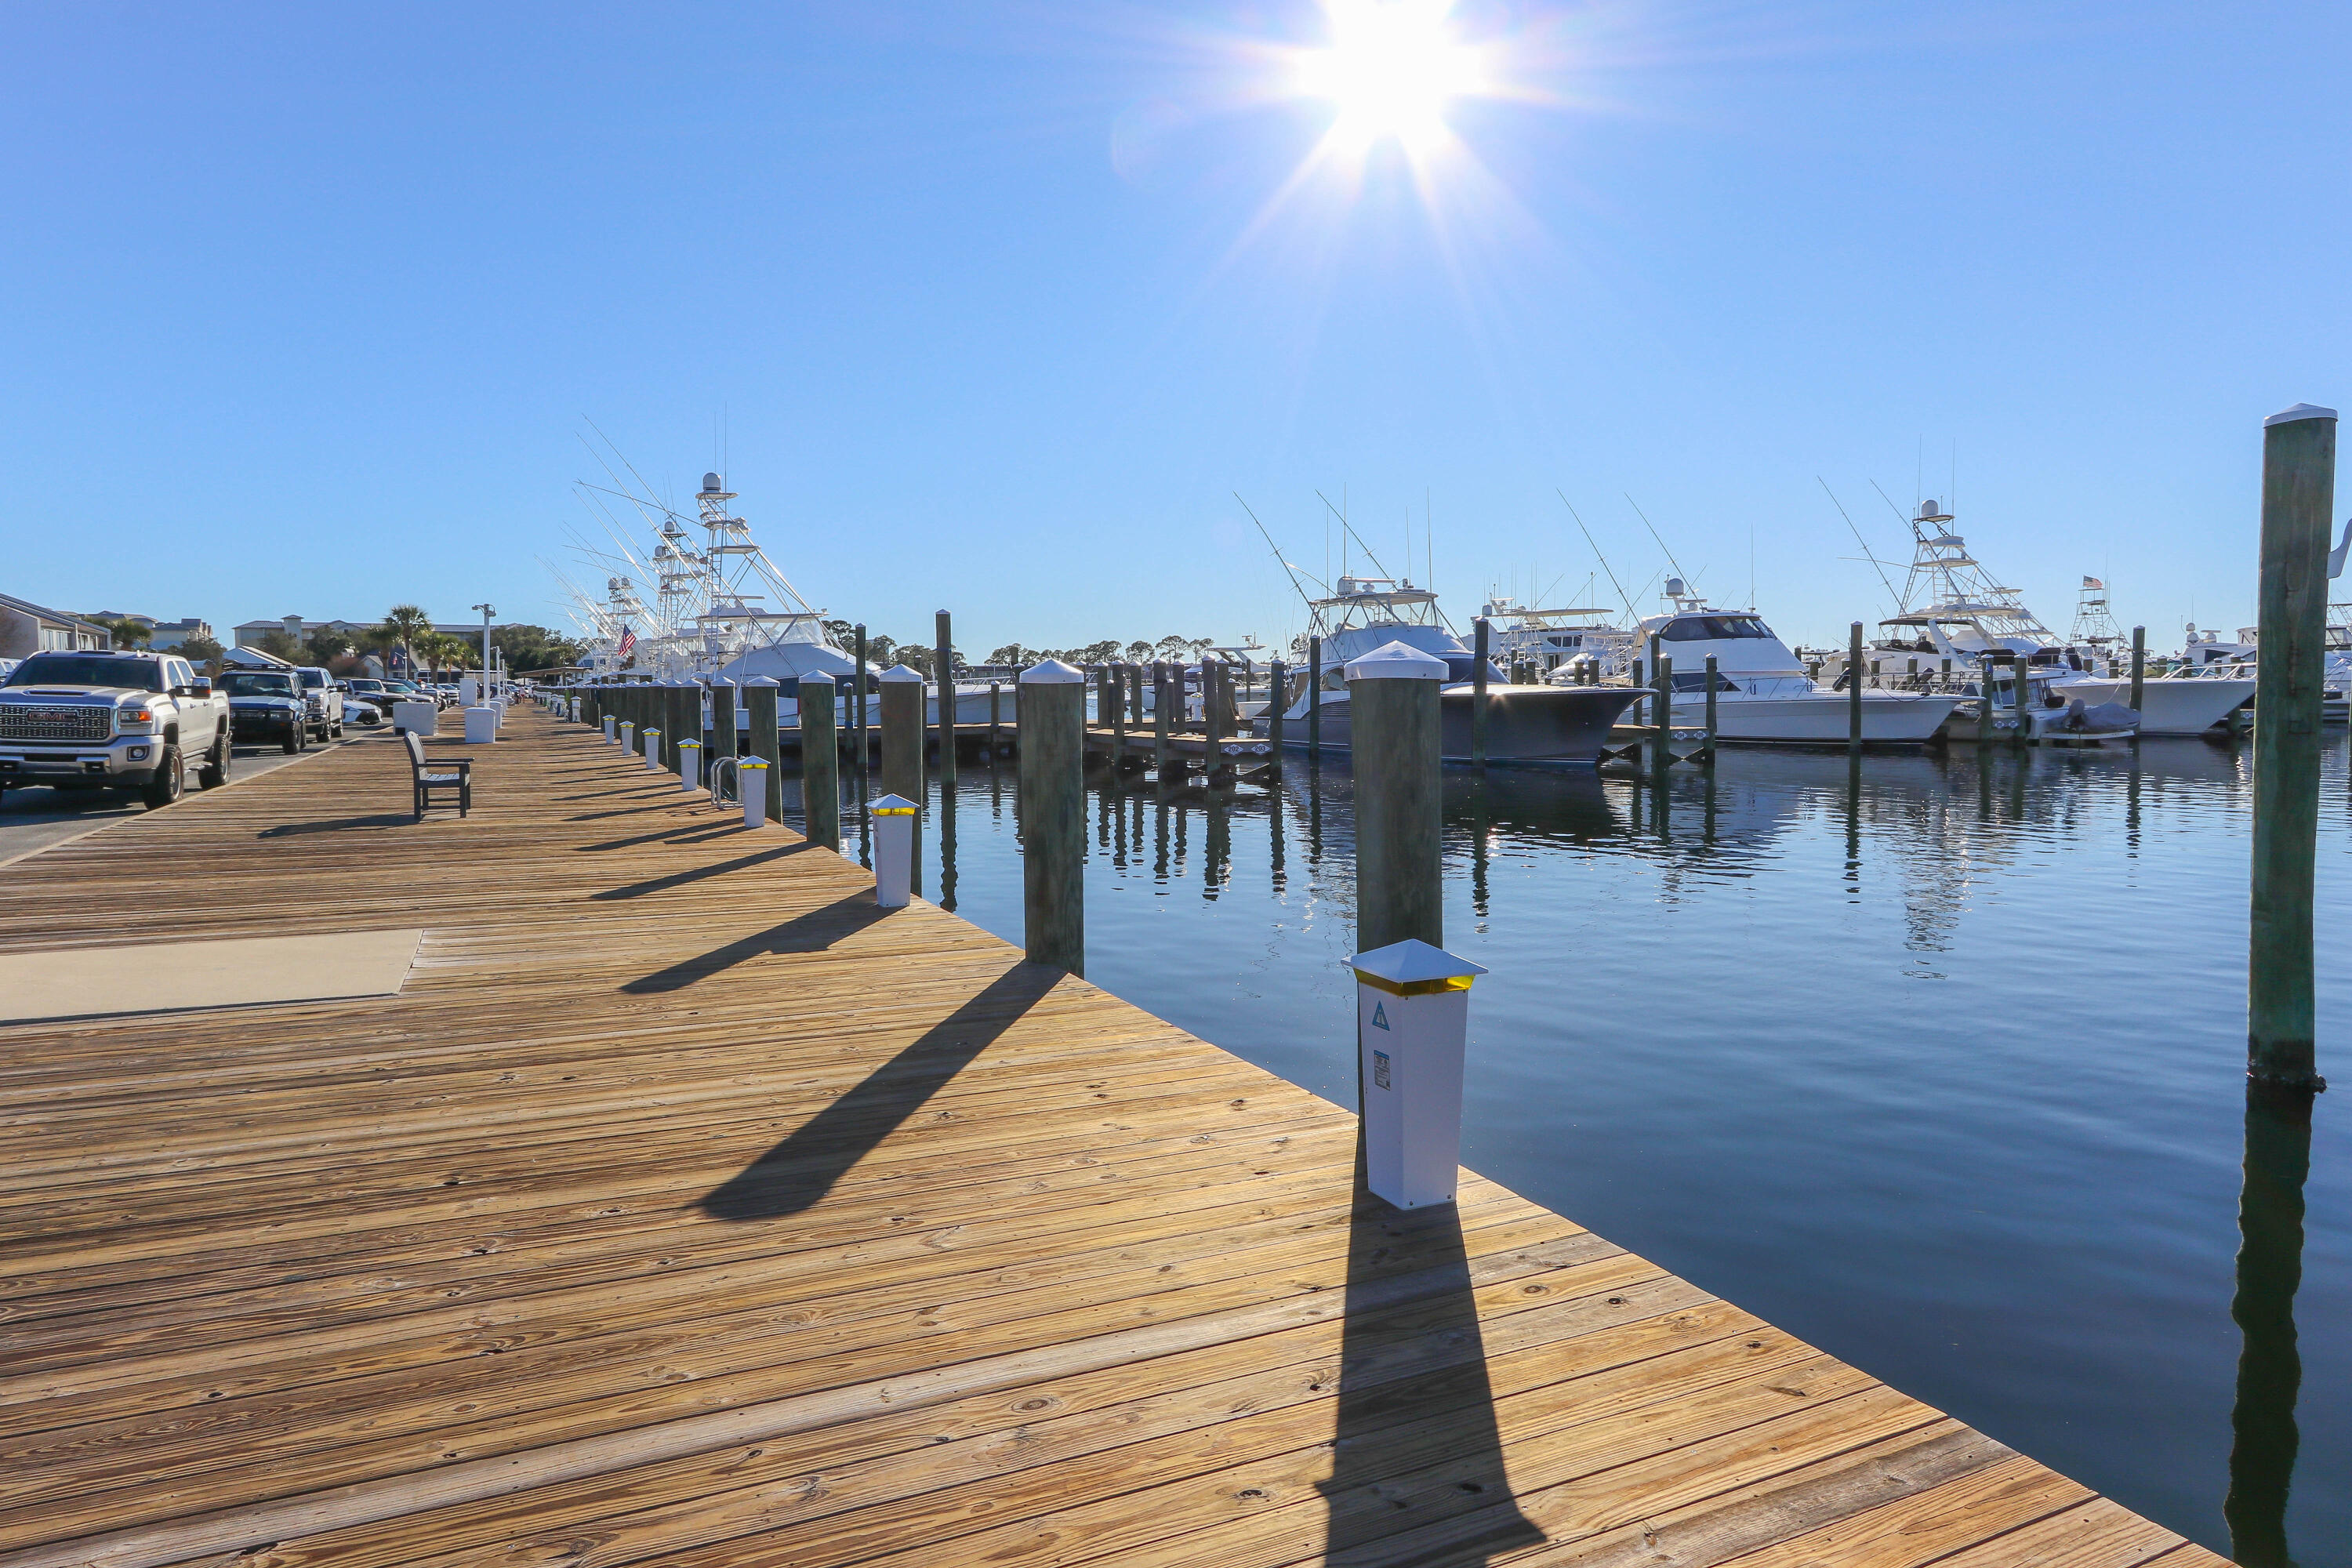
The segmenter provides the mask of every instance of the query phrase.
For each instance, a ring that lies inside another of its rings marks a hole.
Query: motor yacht
[[[1812,679],[1797,656],[1754,611],[1710,607],[1676,578],[1668,578],[1665,591],[1674,609],[1639,621],[1635,639],[1612,654],[1603,674],[1625,673],[1655,637],[1657,655],[1670,662],[1673,722],[1678,727],[1705,724],[1707,657],[1716,658],[1717,736],[1721,742],[1843,743],[1851,738],[1851,710],[1844,673],[1830,687]],[[1865,688],[1861,694],[1863,740],[1867,744],[1920,743],[1932,740],[1961,700],[1959,694]],[[1586,672],[1571,665],[1550,678],[1563,683],[1576,680]]]
[[[2068,724],[2070,739],[2113,739],[2142,734],[2194,735],[2207,731],[2252,692],[2231,680],[2157,689],[2164,683],[2143,680],[2145,710],[2126,722],[2131,688],[2127,676],[2100,674],[2099,644],[2070,648],[2051,633],[2014,588],[1998,584],[1950,526],[1955,518],[1931,500],[1922,502],[1909,522],[1915,536],[1915,553],[1898,613],[1881,622],[1875,656],[1945,661],[1965,694],[1978,694],[1990,668],[1997,707],[2003,693],[2015,711],[2014,660],[2027,661],[2024,710],[2037,737]],[[2105,588],[2097,579],[2085,578],[2085,605],[2078,605],[2077,621],[2105,616]]]
[[[1307,745],[1309,710],[1318,712],[1321,746],[1343,752],[1350,746],[1349,698],[1344,667],[1350,661],[1394,641],[1446,661],[1449,678],[1441,686],[1441,753],[1447,762],[1471,761],[1475,654],[1442,620],[1434,593],[1405,580],[1342,576],[1331,596],[1309,601],[1312,629],[1320,639],[1320,667],[1292,672],[1282,693],[1285,746],[1295,750]],[[1489,659],[1487,670],[1486,760],[1498,764],[1591,764],[1597,761],[1615,721],[1637,695],[1629,687],[1513,685]],[[1269,727],[1262,719],[1253,730],[1265,736]]]

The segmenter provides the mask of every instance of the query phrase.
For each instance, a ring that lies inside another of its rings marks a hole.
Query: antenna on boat
[[[1685,573],[1673,554],[1670,548],[1665,545],[1663,539],[1628,492],[1620,492],[1625,494],[1625,498],[1636,512],[1667,557],[1669,564],[1673,566],[1676,575],[1684,577],[1686,581],[1690,580],[1689,574]]]
[[[1348,520],[1344,511],[1328,501],[1328,498],[1318,489],[1317,495],[1339,521],[1345,534],[1366,551],[1368,557],[1379,572],[1385,577],[1390,575],[1386,567],[1361,535],[1356,532]]]
[[[1895,594],[1883,566],[1873,553],[1844,508],[1826,484],[1825,479],[1817,474],[1817,480],[1836,507],[1875,571],[1879,576],[1895,613],[1902,613],[1902,600]]]
[[[1313,607],[1313,600],[1298,584],[1297,580],[1301,572],[1285,559],[1279,548],[1265,527],[1244,499],[1235,491],[1234,498],[1257,528],[1279,564],[1284,567],[1294,590],[1311,611]]]
[[[1601,552],[1572,504],[1569,502],[1563,492],[1556,486],[1556,492],[1579,526],[1600,563],[1625,605],[1629,616],[1638,622],[1640,615],[1633,605],[1632,599],[1626,595]]]

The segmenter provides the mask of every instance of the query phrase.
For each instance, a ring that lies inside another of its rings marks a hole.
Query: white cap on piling
[[[1466,989],[1475,976],[1490,973],[1484,967],[1414,938],[1356,955],[1348,962],[1359,976],[1384,989],[1406,994],[1424,991]]]
[[[1024,670],[1018,679],[1021,684],[1054,684],[1084,683],[1087,679],[1084,671],[1064,661],[1048,658]]]
[[[900,662],[875,678],[880,682],[905,683],[909,682],[921,683],[925,679],[924,676]]]
[[[807,673],[798,677],[799,684],[803,687],[814,685],[833,685],[836,682],[835,676],[829,672],[820,670]]]
[[[1450,671],[1446,661],[1412,647],[1400,641],[1393,641],[1345,664],[1346,679],[1411,679],[1444,680]]]
[[[2302,403],[2265,418],[2264,426],[2268,427],[2311,419],[2338,419],[2338,414],[2336,409]]]
[[[921,809],[918,804],[894,794],[885,795],[869,803],[868,809],[872,814],[884,816],[918,815]]]
[[[744,684],[751,687],[767,687],[772,688],[780,686],[781,682],[773,678],[762,675],[751,677]]]

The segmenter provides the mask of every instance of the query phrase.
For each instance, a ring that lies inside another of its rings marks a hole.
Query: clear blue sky
[[[1273,51],[1324,38],[1316,5],[1001,6],[11,6],[0,15],[0,587],[43,602],[210,617],[375,616],[403,599],[452,619],[486,595],[519,619],[561,619],[542,567],[579,524],[584,416],[681,500],[709,465],[721,412],[739,503],[814,602],[905,637],[952,607],[963,647],[1292,629],[1286,589],[1231,496],[1244,494],[1301,563],[1322,570],[1324,489],[1386,552],[1430,510],[1437,584],[1459,620],[1491,583],[1579,593],[1593,563],[1553,490],[1573,499],[1632,589],[1664,564],[1623,496],[1628,491],[1718,599],[1757,601],[1791,637],[1827,638],[1884,609],[1878,584],[1815,479],[1825,478],[1882,552],[1904,537],[1875,493],[1945,495],[1957,447],[1960,527],[2063,632],[2081,573],[2107,574],[2119,615],[2174,647],[2184,617],[2226,627],[2252,618],[2260,418],[2297,400],[2352,404],[2350,7],[2339,4],[1476,6],[1455,14],[1492,92],[1454,99],[1419,184],[1398,144],[1307,164],[1334,117]]]

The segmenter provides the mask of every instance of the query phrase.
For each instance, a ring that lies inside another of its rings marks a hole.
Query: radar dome
[[[703,489],[707,492],[715,492],[723,489],[720,476],[715,472],[706,472],[703,480]]]
[[[1683,580],[1676,576],[1668,576],[1665,581],[1664,592],[1667,596],[1677,598],[1685,596],[1685,585]]]

